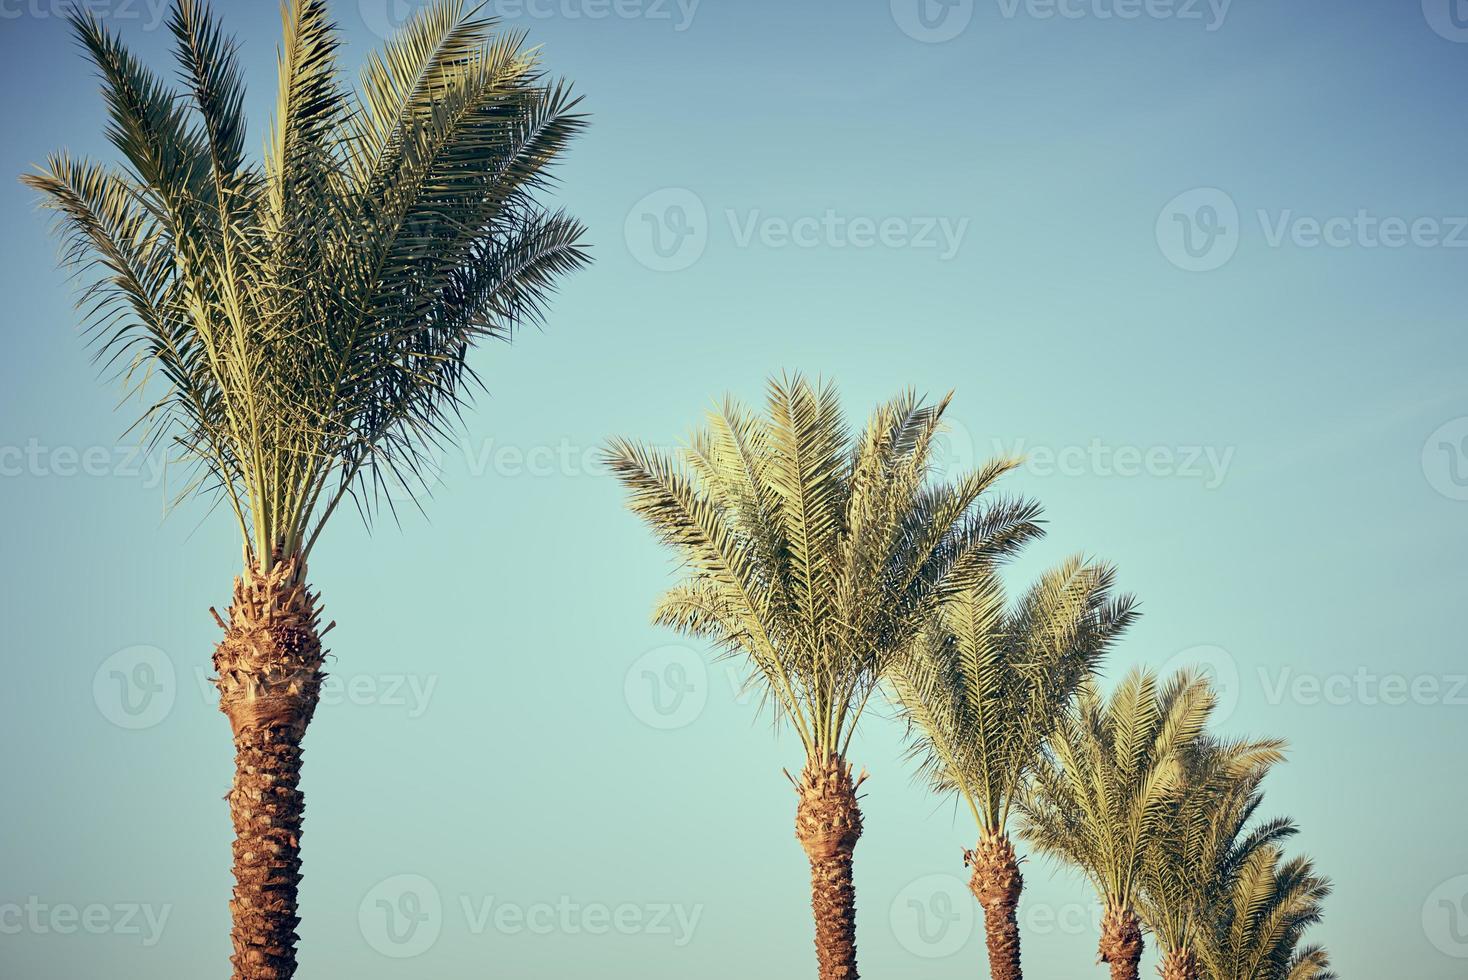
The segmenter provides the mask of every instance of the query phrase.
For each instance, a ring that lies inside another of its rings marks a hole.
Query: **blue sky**
[[[326,532],[311,571],[332,620],[333,687],[307,736],[302,976],[795,977],[812,971],[806,865],[792,834],[794,798],[781,771],[801,759],[698,646],[647,626],[648,609],[672,569],[592,456],[609,433],[672,444],[725,391],[756,401],[768,374],[792,368],[836,378],[854,416],[904,387],[956,393],[946,454],[954,469],[1018,448],[1031,460],[1009,485],[1045,503],[1051,531],[1013,570],[1016,584],[1077,550],[1115,562],[1145,612],[1106,670],[1201,663],[1223,684],[1223,730],[1288,737],[1292,759],[1270,779],[1266,809],[1300,821],[1298,842],[1337,883],[1320,929],[1344,976],[1461,977],[1468,955],[1463,574],[1468,512],[1468,396],[1462,380],[1468,218],[1460,92],[1468,57],[1468,21],[1443,1],[1401,4],[995,0],[794,5],[718,0],[526,0],[498,6],[584,94],[593,125],[567,158],[559,198],[589,224],[596,264],[566,283],[545,329],[475,355],[489,389],[448,451],[428,511],[366,531],[346,513]],[[6,681],[0,973],[31,978],[202,976],[221,972],[227,952],[229,734],[203,678],[239,556],[230,521],[195,504],[163,516],[171,477],[130,449],[115,391],[97,383],[50,240],[28,190],[0,180],[0,277],[10,354],[0,362]],[[870,772],[857,870],[861,962],[870,976],[972,977],[984,954],[959,858],[974,828],[911,779],[893,720],[871,715],[852,753]],[[17,174],[55,148],[108,156],[95,81],[67,37],[59,0],[0,4],[0,75],[8,92],[0,171]],[[1079,879],[1038,859],[1025,864],[1024,958],[1034,976],[1096,976],[1092,899]],[[221,7],[244,48],[256,145],[274,97],[275,5]],[[349,66],[415,7],[405,0],[338,3]],[[95,7],[157,64],[168,49],[157,0],[118,0]]]

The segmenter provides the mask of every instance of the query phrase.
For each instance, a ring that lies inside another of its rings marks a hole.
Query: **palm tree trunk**
[[[1023,883],[1018,860],[1011,841],[1003,831],[982,831],[977,848],[964,852],[965,865],[973,868],[969,887],[984,910],[987,948],[992,980],[1021,980],[1020,941],[1017,919],[1017,909]]]
[[[800,796],[796,819],[796,835],[810,860],[812,883],[812,906],[815,924],[815,938],[819,980],[858,980],[855,923],[855,895],[852,868],[853,851],[863,828],[855,791],[867,774],[853,781],[851,766],[839,756],[808,760],[796,790]]]
[[[1163,956],[1159,969],[1162,980],[1199,980],[1201,973],[1197,959],[1188,948],[1168,950]]]
[[[222,709],[231,722],[235,747],[235,777],[227,798],[236,835],[233,847],[233,872],[236,880],[231,903],[234,980],[290,980],[296,969],[297,888],[300,878],[299,844],[304,806],[299,786],[302,737],[318,702],[324,660],[316,596],[301,581],[302,563],[291,558],[263,574],[248,568],[237,581],[225,635],[213,654]]]
[[[1138,980],[1140,961],[1143,949],[1143,938],[1140,923],[1135,913],[1129,908],[1107,907],[1102,920],[1099,948],[1100,960],[1109,964],[1111,980]]]

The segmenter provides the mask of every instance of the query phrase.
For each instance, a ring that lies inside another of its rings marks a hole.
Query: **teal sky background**
[[[1266,811],[1296,817],[1304,849],[1337,884],[1318,939],[1346,977],[1462,978],[1468,969],[1463,559],[1468,532],[1463,82],[1468,24],[1443,3],[1130,4],[1125,0],[961,0],[947,9],[903,0],[814,6],[719,0],[529,0],[500,8],[584,94],[594,122],[564,163],[559,198],[588,223],[597,261],[565,284],[545,329],[475,354],[487,386],[424,509],[367,531],[347,512],[325,534],[310,571],[331,620],[332,688],[307,736],[301,977],[794,978],[814,972],[806,861],[793,836],[794,795],[780,770],[802,760],[698,646],[646,625],[651,604],[673,569],[592,457],[610,433],[672,444],[725,391],[756,402],[770,373],[794,368],[835,378],[855,418],[903,387],[956,394],[945,458],[956,469],[1017,448],[1032,460],[1007,486],[1044,502],[1051,530],[1012,570],[1016,585],[1077,550],[1115,562],[1145,613],[1107,665],[1108,684],[1131,665],[1205,664],[1223,685],[1222,730],[1288,738],[1292,757],[1268,782]],[[0,179],[0,282],[8,347],[0,365],[4,629],[0,977],[31,980],[223,977],[228,949],[230,738],[204,677],[240,555],[231,521],[195,503],[163,516],[168,487],[121,435],[129,421],[88,360],[53,243],[27,189]],[[867,715],[852,758],[870,771],[857,864],[860,963],[868,977],[970,978],[983,969],[982,927],[962,885],[970,820],[914,783],[886,711]],[[50,0],[0,6],[0,72],[7,98],[0,174],[16,175],[56,147],[109,157],[97,87]],[[1078,877],[1030,860],[1020,918],[1031,976],[1097,978],[1093,898]],[[245,54],[256,146],[274,98],[275,5],[220,5]],[[415,5],[397,0],[337,3],[349,65]],[[119,0],[98,9],[158,66],[168,50],[157,0]]]

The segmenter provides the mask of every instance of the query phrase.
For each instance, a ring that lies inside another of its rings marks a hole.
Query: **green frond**
[[[970,522],[981,503],[977,498],[1004,469],[991,468],[952,487],[931,486],[929,452],[945,401],[931,407],[909,394],[877,408],[859,434],[847,428],[835,388],[795,375],[771,380],[763,418],[727,398],[675,459],[619,438],[606,451],[611,470],[629,490],[629,506],[682,560],[684,579],[658,603],[655,621],[713,641],[718,650],[747,658],[753,683],[797,731],[812,758],[843,754],[870,696],[938,607],[950,568],[963,564],[981,565],[972,552],[996,557],[1036,533],[1033,504],[1019,503],[1006,519],[981,525],[995,533],[986,537]]]

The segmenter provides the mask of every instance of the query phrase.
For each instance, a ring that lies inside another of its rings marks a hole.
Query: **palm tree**
[[[1260,785],[1271,767],[1282,758],[1283,743],[1279,740],[1221,741],[1205,736],[1183,756],[1183,779],[1144,857],[1139,909],[1142,920],[1156,937],[1163,959],[1159,971],[1165,980],[1199,980],[1202,974],[1197,950],[1217,908],[1224,900],[1241,868],[1260,848],[1274,845],[1297,832],[1294,823],[1285,817],[1250,825],[1263,799]]]
[[[80,303],[99,355],[141,401],[139,426],[148,445],[167,444],[197,469],[183,496],[205,494],[228,503],[242,537],[243,569],[214,659],[222,709],[232,725],[237,771],[228,797],[234,826],[233,961],[235,978],[285,978],[294,974],[302,798],[298,785],[302,736],[317,704],[323,663],[318,595],[307,586],[307,562],[327,520],[347,496],[369,516],[388,485],[415,481],[426,451],[447,432],[476,380],[465,359],[472,343],[538,320],[554,280],[585,262],[579,223],[536,203],[552,164],[584,124],[564,84],[548,80],[519,34],[500,35],[454,0],[425,7],[383,50],[368,57],[357,92],[342,86],[337,39],[323,0],[290,0],[284,7],[278,102],[261,162],[246,156],[242,79],[234,48],[200,0],[176,0],[169,20],[184,92],[172,90],[87,13],[73,17],[74,32],[98,69],[110,118],[107,136],[125,160],[120,169],[58,153],[25,179],[57,213],[67,261],[88,278]]]
[[[912,755],[921,761],[920,771],[939,793],[955,793],[971,810],[980,832],[977,847],[964,852],[965,864],[973,869],[969,886],[984,910],[990,970],[994,980],[1018,980],[1021,976],[1017,912],[1023,877],[1008,831],[1008,817],[1049,737],[1082,682],[1088,679],[1108,645],[1136,616],[1131,596],[1112,597],[1115,569],[1074,558],[1046,573],[1012,610],[1006,608],[1004,590],[996,575],[986,573],[937,612],[891,678],[913,736]]]
[[[1305,931],[1321,919],[1324,899],[1331,893],[1330,880],[1317,874],[1310,859],[1301,856],[1284,862],[1280,849],[1267,844],[1252,853],[1240,866],[1229,890],[1217,907],[1198,950],[1209,980],[1335,980],[1325,950],[1318,945],[1299,946]]]
[[[846,754],[863,709],[897,654],[906,648],[931,610],[1038,532],[1036,506],[1021,500],[980,503],[980,498],[1017,460],[997,460],[947,486],[929,480],[932,443],[949,400],[930,406],[908,393],[878,408],[855,442],[848,433],[834,387],[795,377],[770,380],[767,419],[752,414],[728,399],[675,458],[622,439],[612,441],[606,457],[631,494],[630,507],[681,557],[685,576],[656,605],[654,622],[711,640],[726,654],[743,657],[751,680],[800,738],[806,758],[797,789],[796,834],[810,861],[819,975],[824,980],[857,980],[852,857],[862,826],[856,791],[867,774],[854,778]]]
[[[1114,980],[1137,980],[1144,939],[1137,910],[1147,852],[1161,831],[1182,778],[1181,756],[1200,736],[1215,700],[1206,682],[1186,670],[1160,685],[1153,672],[1133,669],[1107,700],[1090,681],[1082,685],[1074,711],[1065,717],[1050,740],[1047,756],[1036,768],[1032,788],[1021,807],[1026,823],[1021,836],[1043,853],[1072,863],[1091,881],[1104,905],[1098,953]]]

